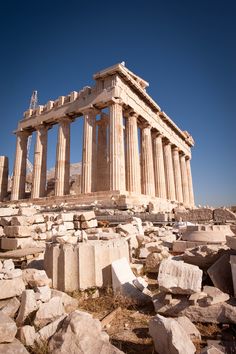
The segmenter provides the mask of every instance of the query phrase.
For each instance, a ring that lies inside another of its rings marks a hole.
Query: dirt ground
[[[70,294],[79,300],[79,308],[93,314],[94,318],[98,318],[101,322],[108,322],[104,327],[110,337],[111,343],[124,352],[128,354],[141,353],[152,354],[156,353],[154,347],[152,340],[148,332],[148,325],[150,318],[154,316],[155,312],[152,304],[145,307],[139,306],[132,301],[119,295],[114,295],[111,289],[100,291],[94,289],[85,293],[79,292]],[[197,323],[196,325],[202,336],[202,340],[194,342],[198,354],[208,344],[221,345],[223,342],[229,345],[226,353],[232,354],[236,352],[236,326],[215,324],[209,324]],[[106,316],[111,313],[113,315]]]
[[[79,308],[93,314],[93,318],[98,318],[101,322],[106,321],[106,316],[112,313],[112,317],[104,327],[104,328],[109,335],[111,343],[115,345],[118,348],[126,353],[155,353],[152,340],[148,333],[148,327],[149,319],[156,314],[155,313],[152,304],[146,307],[140,307],[135,302],[120,295],[114,295],[111,289],[100,291],[99,298],[97,290],[84,293],[78,292],[69,295],[71,295],[79,300]]]

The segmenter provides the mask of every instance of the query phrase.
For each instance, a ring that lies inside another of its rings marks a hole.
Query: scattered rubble
[[[122,352],[110,343],[107,334],[123,311],[117,311],[106,313],[97,320],[87,313],[78,308],[78,300],[65,293],[94,289],[90,299],[98,299],[102,296],[98,289],[113,287],[114,300],[119,294],[133,302],[133,306],[149,308],[149,330],[156,351],[162,353],[200,353],[203,349],[207,354],[219,350],[207,345],[198,329],[198,323],[225,325],[232,326],[236,323],[236,236],[233,231],[235,224],[234,213],[225,209],[215,209],[205,208],[186,211],[181,208],[174,213],[175,220],[180,219],[178,223],[169,222],[171,216],[162,215],[162,224],[153,223],[146,218],[142,221],[144,212],[100,210],[66,210],[66,205],[48,209],[27,204],[12,207],[0,208],[0,245],[2,252],[2,259],[0,251],[0,353],[8,350],[12,353],[28,353],[27,349],[46,342],[51,353],[68,353],[73,345],[73,351],[117,353]],[[213,221],[209,224],[192,225],[179,215],[188,215],[190,221],[203,223]],[[128,324],[124,322],[124,333],[130,333]],[[109,216],[118,221],[109,225]],[[214,225],[213,220],[226,225]],[[153,317],[152,303],[157,314]],[[7,258],[8,251],[14,256]]]

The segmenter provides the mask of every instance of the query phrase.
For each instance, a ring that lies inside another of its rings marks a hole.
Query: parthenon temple
[[[96,200],[105,205],[114,201],[119,205],[132,205],[152,202],[160,206],[173,205],[182,205],[189,208],[194,207],[194,197],[190,163],[191,157],[191,148],[194,144],[194,140],[187,131],[182,131],[154,101],[148,94],[146,89],[150,84],[126,68],[123,64],[117,64],[95,74],[93,78],[96,83],[91,87],[86,86],[79,92],[74,91],[44,105],[40,105],[34,110],[30,109],[26,111],[15,132],[16,136],[16,151],[11,196],[12,201],[25,199],[25,195],[27,148],[28,137],[35,131],[36,137],[33,166],[32,189],[30,199],[34,200],[47,197],[47,140],[48,130],[54,125],[58,125],[58,131],[55,166],[55,198],[69,196],[70,192],[70,128],[71,122],[82,117],[84,121],[82,155],[81,194],[77,195],[79,202],[91,202]]]

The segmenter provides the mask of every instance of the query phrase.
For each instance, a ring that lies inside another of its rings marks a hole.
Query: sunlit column
[[[174,147],[172,151],[173,157],[173,158],[174,178],[175,182],[176,200],[180,203],[184,202],[183,201],[182,180],[181,182],[181,178],[180,163],[179,149],[176,147]]]
[[[189,204],[192,208],[195,205],[194,200],[194,195],[192,179],[191,168],[190,162],[190,158],[188,156],[186,159],[186,165],[188,181],[189,195]]]
[[[123,109],[121,103],[114,102],[109,108],[110,112],[109,113],[109,131],[110,129],[109,150],[110,177],[110,190],[114,191],[118,190],[125,191],[126,186],[125,173],[125,167],[124,144],[123,121]]]
[[[151,131],[151,126],[149,125],[145,125],[141,130],[141,161],[142,183],[142,190],[143,194],[152,196],[156,196],[155,195],[154,170],[153,163],[152,142]]]
[[[138,115],[134,113],[128,115],[126,119],[126,172],[127,190],[131,192],[135,192],[139,194],[141,193],[141,187],[140,164],[139,157],[138,136],[138,132],[137,121]]]
[[[47,168],[47,134],[48,128],[45,126],[39,126],[36,131],[36,139],[34,157],[33,177],[32,190],[32,198],[36,198],[43,197],[46,195],[46,190]]]
[[[27,149],[28,136],[29,138],[30,133],[27,131],[21,131],[16,133],[17,138],[16,147],[15,161],[14,168],[13,179],[11,195],[11,200],[15,200],[22,199],[25,197],[25,193],[26,171]]]
[[[84,113],[84,120],[83,141],[82,164],[82,174],[81,189],[82,193],[91,193],[92,191],[92,177],[94,177],[93,173],[93,169],[94,157],[93,159],[94,151],[94,139],[95,134],[94,130],[96,129],[96,112],[92,109],[90,109],[85,112]]]
[[[167,194],[167,198],[171,200],[172,201],[176,200],[175,189],[174,177],[173,164],[172,158],[171,143],[168,141],[166,141],[164,145],[164,152],[165,170],[166,180]]]
[[[71,122],[69,118],[63,118],[59,124],[58,130],[57,151],[56,163],[55,178],[55,196],[61,196],[69,194],[69,190],[70,168],[70,122]]]
[[[183,153],[180,157],[181,174],[182,180],[183,199],[183,202],[185,206],[189,206],[189,191],[188,180],[187,171],[185,155]]]
[[[165,170],[164,166],[163,147],[163,142],[162,140],[163,136],[159,133],[154,133],[153,138],[153,154],[154,168],[155,182],[155,186],[156,196],[162,198],[166,198],[166,191]]]

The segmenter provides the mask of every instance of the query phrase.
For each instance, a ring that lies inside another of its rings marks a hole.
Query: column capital
[[[95,115],[100,114],[101,111],[98,109],[92,106],[88,107],[82,110],[81,113],[84,115],[91,115],[91,114]]]
[[[173,151],[178,152],[180,152],[180,149],[176,146],[174,145],[173,147]]]
[[[141,127],[142,130],[146,129],[151,130],[152,126],[147,122],[146,122],[142,124]]]
[[[127,120],[131,122],[139,120],[138,119],[139,115],[138,114],[133,112],[134,113],[126,116],[125,116]]]
[[[32,134],[32,131],[28,130],[19,130],[21,131],[16,131],[15,133],[17,137],[27,137]]]
[[[186,155],[181,149],[180,152],[180,157],[187,159],[186,158],[187,156]]]
[[[40,124],[39,125],[35,127],[35,131],[41,131],[42,130],[46,132],[47,131],[50,129],[51,129],[51,125],[47,125],[47,124],[42,123]]]
[[[133,117],[137,119],[139,116],[139,114],[134,111],[133,108],[128,108],[124,110],[124,115],[126,118]]]
[[[162,138],[160,139],[164,138],[164,135],[158,131],[153,131],[152,134],[154,139],[157,138]]]
[[[58,124],[61,125],[65,125],[71,123],[71,118],[67,117],[62,117],[64,118],[61,118],[58,120]]]
[[[165,137],[164,136],[163,143],[165,145],[172,145],[171,141],[167,138]]]
[[[108,106],[110,106],[114,104],[118,104],[122,106],[124,105],[124,101],[120,98],[112,98],[110,102],[109,101]]]

